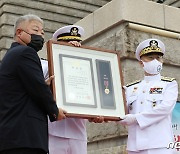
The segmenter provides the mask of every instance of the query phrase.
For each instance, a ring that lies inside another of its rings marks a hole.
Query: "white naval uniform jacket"
[[[169,143],[173,141],[173,136],[171,120],[171,114],[177,100],[178,94],[178,86],[176,80],[164,79],[164,81],[160,75],[153,76],[145,76],[143,80],[139,82],[129,86],[125,87],[126,91],[126,95],[127,103],[129,114],[136,114],[136,118],[138,123],[130,126],[128,126],[128,137],[127,150],[132,151],[136,151],[149,149],[156,148],[166,148]]]
[[[48,124],[49,132],[50,135],[59,137],[63,138],[74,139],[87,141],[86,126],[86,121],[88,121],[83,119],[77,118],[67,118],[60,121],[50,122],[49,120]],[[43,69],[44,78],[47,79],[49,75],[48,74],[48,61],[44,60],[41,60],[42,69]]]

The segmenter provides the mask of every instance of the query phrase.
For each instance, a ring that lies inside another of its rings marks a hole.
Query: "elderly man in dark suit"
[[[15,31],[14,38],[15,42],[13,42],[10,48],[3,59],[0,68],[0,154],[44,154],[48,152],[48,129],[47,116],[49,116],[50,121],[60,120],[65,118],[65,111],[57,107],[49,88],[45,83],[41,66],[40,60],[38,56],[37,52],[42,49],[44,41],[43,21],[37,16],[33,15],[25,15],[17,19],[15,26]]]

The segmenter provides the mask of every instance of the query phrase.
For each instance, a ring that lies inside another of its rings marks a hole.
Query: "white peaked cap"
[[[56,40],[76,40],[80,41],[81,40],[81,36],[85,35],[84,34],[84,30],[81,26],[73,25],[70,25],[62,27],[57,30],[56,31],[53,35],[53,39]]]
[[[165,50],[165,46],[163,42],[157,39],[151,38],[152,39],[147,39],[141,42],[138,46],[136,50],[136,57],[140,62],[140,57],[143,55],[150,53],[162,53],[164,56]]]

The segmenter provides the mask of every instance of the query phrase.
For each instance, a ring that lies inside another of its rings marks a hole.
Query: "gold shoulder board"
[[[163,77],[162,75],[161,80],[164,81],[171,82],[175,80],[175,78],[167,77]]]
[[[137,80],[135,81],[130,83],[125,86],[128,87],[129,87],[138,83],[142,81],[141,80]]]

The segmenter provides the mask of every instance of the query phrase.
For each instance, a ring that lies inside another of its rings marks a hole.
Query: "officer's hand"
[[[68,113],[64,110],[60,108],[59,107],[59,112],[57,120],[61,120],[66,118],[66,115],[64,114]]]
[[[81,43],[77,41],[70,41],[67,43],[69,43],[77,47],[80,47],[81,45]]]
[[[125,115],[122,119],[124,120],[119,121],[120,124],[129,126],[130,125],[136,124],[137,122],[135,115],[136,114],[129,114]]]
[[[102,116],[96,116],[98,117],[88,119],[89,122],[100,123],[102,123],[104,121],[104,117]]]
[[[54,74],[53,76],[51,76],[47,79],[45,81],[48,86],[50,86],[51,83],[54,78]]]

